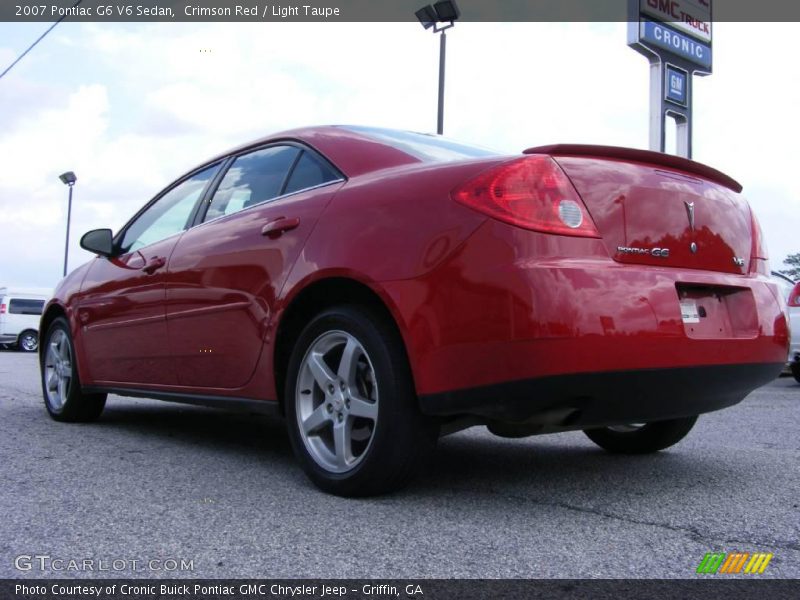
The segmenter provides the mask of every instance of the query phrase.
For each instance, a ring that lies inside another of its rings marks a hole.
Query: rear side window
[[[40,315],[42,314],[45,302],[44,300],[22,299],[11,299],[9,303],[8,312],[12,314],[33,315]]]
[[[304,151],[291,173],[287,186],[284,192],[286,194],[318,186],[328,182],[339,179],[339,175],[328,165],[319,160],[308,152]]]
[[[466,144],[436,135],[423,134],[405,131],[371,127],[349,126],[344,128],[383,143],[391,146],[423,162],[446,162],[495,156],[501,153],[477,146]]]
[[[272,199],[280,195],[290,169],[301,151],[293,146],[271,146],[236,158],[224,177],[212,199],[204,219],[206,221],[222,216],[228,215]]]

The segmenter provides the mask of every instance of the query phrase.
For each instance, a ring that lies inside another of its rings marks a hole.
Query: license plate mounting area
[[[758,320],[755,300],[751,288],[707,285],[686,283],[677,283],[676,287],[678,306],[686,335],[691,338],[702,339],[746,338],[756,337],[758,333]]]

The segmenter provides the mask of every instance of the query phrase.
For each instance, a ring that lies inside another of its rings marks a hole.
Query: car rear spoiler
[[[595,145],[569,144],[555,144],[530,148],[523,151],[524,154],[541,154],[571,156],[589,156],[647,163],[680,170],[700,176],[724,186],[738,193],[744,188],[737,181],[725,174],[707,165],[684,158],[659,152],[622,147]]]

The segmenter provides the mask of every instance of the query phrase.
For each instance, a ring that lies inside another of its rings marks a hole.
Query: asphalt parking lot
[[[94,576],[393,578],[418,577],[543,577],[662,578],[691,577],[706,552],[760,551],[775,553],[763,577],[800,578],[800,384],[784,377],[755,392],[737,407],[702,417],[689,437],[674,448],[654,456],[622,457],[607,455],[578,433],[504,441],[480,427],[442,439],[435,458],[421,478],[401,494],[376,499],[347,500],[324,495],[311,485],[294,462],[283,423],[277,419],[144,400],[110,397],[104,416],[94,425],[68,425],[50,421],[41,402],[36,356],[2,350],[0,366],[0,577],[88,577],[93,573],[46,569],[17,570],[17,557],[39,555],[55,559],[96,560]],[[98,571],[101,560],[125,567],[120,572]],[[171,570],[179,560],[191,561],[192,570]]]

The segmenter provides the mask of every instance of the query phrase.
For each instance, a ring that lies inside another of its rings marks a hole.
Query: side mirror
[[[109,257],[113,254],[113,237],[111,229],[97,229],[88,232],[81,237],[80,246],[84,249],[99,255]]]

